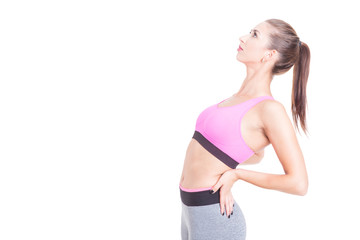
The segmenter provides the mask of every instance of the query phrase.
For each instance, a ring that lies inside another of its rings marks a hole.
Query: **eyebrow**
[[[261,35],[261,34],[257,29],[253,29],[251,30]]]

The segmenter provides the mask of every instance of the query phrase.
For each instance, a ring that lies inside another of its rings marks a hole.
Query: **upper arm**
[[[296,134],[293,126],[287,114],[285,109],[282,104],[276,101],[265,101],[268,102],[264,105],[261,118],[263,123],[264,131],[266,135],[273,147],[281,164],[283,167],[285,174],[291,175],[297,180],[307,183],[307,174],[303,155],[301,149],[297,140]]]

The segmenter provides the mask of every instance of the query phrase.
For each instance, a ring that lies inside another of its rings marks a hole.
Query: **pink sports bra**
[[[224,100],[205,109],[197,118],[195,131],[193,138],[199,142],[204,148],[217,158],[228,166],[234,169],[241,163],[245,161],[254,154],[253,150],[247,145],[242,137],[241,130],[241,121],[246,112],[258,103],[267,99],[275,99],[271,96],[262,96],[247,100],[244,102],[232,106],[220,107],[218,105],[227,99]]]

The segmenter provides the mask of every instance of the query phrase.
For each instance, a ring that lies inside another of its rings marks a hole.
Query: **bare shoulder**
[[[264,115],[273,113],[277,113],[284,112],[286,115],[286,111],[284,106],[283,105],[283,104],[276,100],[267,100],[266,102],[265,100],[262,108],[262,112],[263,110]]]
[[[286,130],[289,131],[289,130],[293,131],[293,127],[289,117],[283,104],[278,101],[274,100],[267,100],[269,101],[264,101],[264,103],[261,110],[261,118],[265,132],[269,133],[272,131],[282,131]]]

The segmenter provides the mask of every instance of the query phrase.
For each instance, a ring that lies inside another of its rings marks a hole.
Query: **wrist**
[[[236,180],[241,180],[241,173],[242,169],[233,169]]]
[[[238,174],[236,169],[232,169],[228,171],[231,173],[232,181],[235,182],[238,180],[239,180]]]

